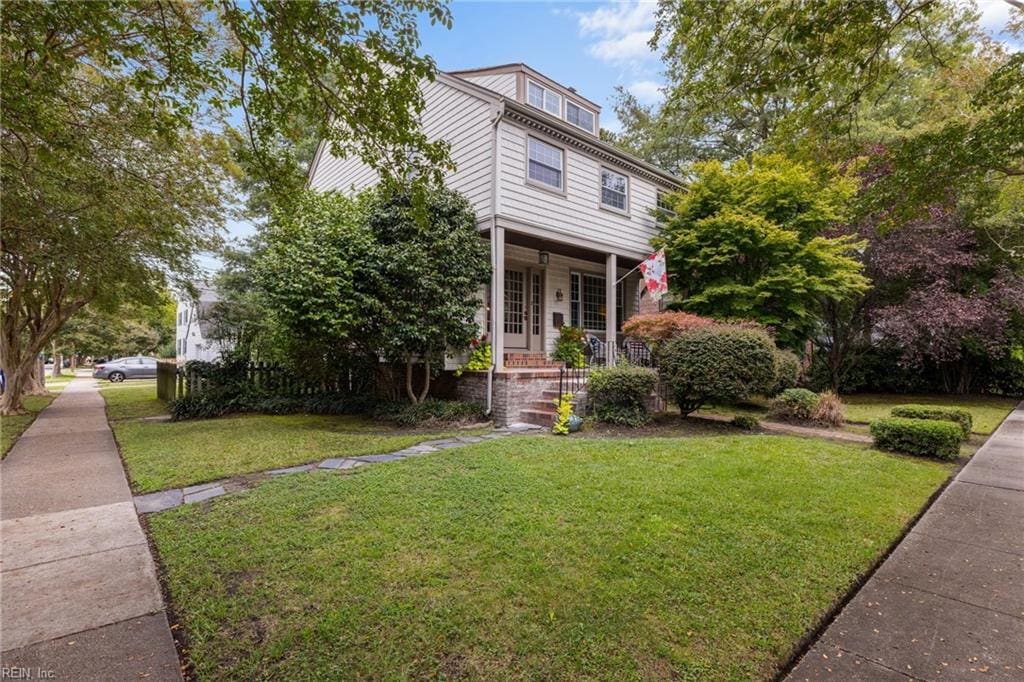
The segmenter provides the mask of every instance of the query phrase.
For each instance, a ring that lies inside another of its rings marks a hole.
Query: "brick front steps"
[[[562,362],[550,359],[543,353],[516,352],[504,353],[504,365],[508,368],[545,368],[558,369],[564,366]]]

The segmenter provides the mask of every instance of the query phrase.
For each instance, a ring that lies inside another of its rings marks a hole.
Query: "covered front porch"
[[[556,368],[561,365],[551,359],[561,327],[572,326],[585,330],[590,341],[598,349],[596,356],[600,363],[614,364],[617,354],[604,349],[603,344],[612,339],[613,350],[622,344],[621,326],[624,321],[639,311],[642,291],[642,276],[636,267],[646,255],[610,249],[584,240],[557,239],[524,227],[512,228],[500,225],[484,233],[490,240],[492,252],[492,277],[480,326],[487,330],[497,371],[524,369]]]

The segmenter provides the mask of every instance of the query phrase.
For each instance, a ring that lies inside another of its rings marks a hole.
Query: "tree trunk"
[[[52,343],[51,347],[54,363],[51,376],[55,378],[61,376],[62,372],[63,355],[56,349],[56,343]]]
[[[413,389],[413,361],[411,356],[406,359],[406,378],[405,385],[407,394],[411,402],[414,404],[418,403],[417,397]]]
[[[418,400],[415,402],[423,402],[426,398],[429,391],[431,380],[431,366],[429,360],[424,360],[424,383],[423,388]]]
[[[44,395],[48,393],[45,384],[45,367],[43,359],[39,358],[34,365],[28,381],[26,384],[23,395]]]
[[[70,365],[69,369],[73,375],[76,371],[78,366],[78,355],[76,352],[72,352],[70,359]]]

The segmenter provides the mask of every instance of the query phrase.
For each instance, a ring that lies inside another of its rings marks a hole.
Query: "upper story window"
[[[553,115],[560,118],[562,117],[562,97],[557,93],[532,81],[528,81],[528,101],[531,105],[544,110]]]
[[[626,176],[602,167],[601,172],[601,201],[602,205],[618,210],[623,211],[628,210],[628,180]]]
[[[529,136],[528,141],[528,178],[534,181],[561,190],[563,186],[563,149]]]
[[[583,108],[571,101],[566,100],[566,121],[591,133],[594,133],[594,127],[595,117],[593,112]]]
[[[670,198],[670,193],[658,190],[657,195],[657,201],[656,205],[657,211],[657,220],[660,222],[666,222],[677,216]]]

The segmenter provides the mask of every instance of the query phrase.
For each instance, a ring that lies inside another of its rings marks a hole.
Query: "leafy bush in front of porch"
[[[734,403],[754,395],[768,393],[776,381],[776,347],[771,337],[763,330],[728,324],[716,324],[683,333],[666,342],[659,352],[659,370],[662,378],[670,388],[683,416],[687,415],[706,403]]]
[[[627,365],[622,365],[593,371],[588,379],[587,393],[598,419],[603,422],[633,427],[642,426],[651,420],[647,405],[647,401],[656,384],[658,374],[652,369]]]
[[[483,407],[476,403],[464,401],[428,399],[418,403],[391,402],[379,404],[373,411],[374,416],[402,426],[435,425],[456,425],[482,422],[485,418]]]
[[[560,330],[559,337],[556,341],[555,348],[552,354],[553,359],[563,362],[568,368],[581,368],[585,366],[584,346],[586,333],[583,329],[570,326],[563,326]]]

